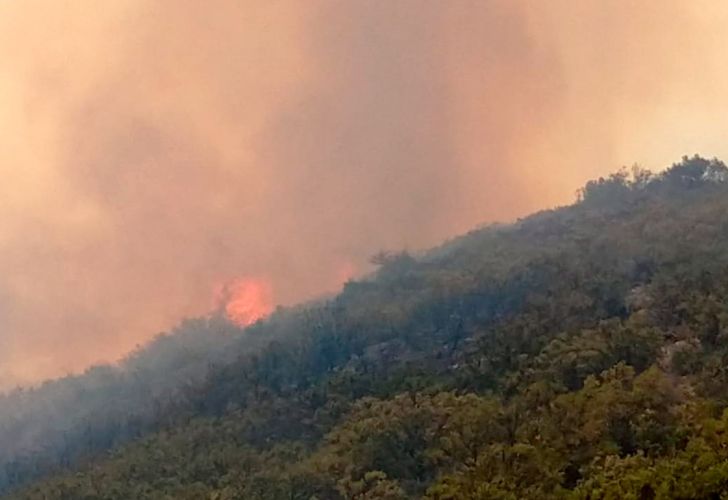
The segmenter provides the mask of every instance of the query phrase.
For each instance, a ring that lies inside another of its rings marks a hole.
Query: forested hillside
[[[270,318],[242,331],[220,318],[193,319],[135,353],[118,367],[97,367],[86,373],[4,396],[0,403],[0,483],[7,498],[26,499],[533,499],[724,498],[728,493],[728,237],[728,167],[694,156],[657,175],[638,169],[588,183],[572,206],[537,213],[514,224],[479,229],[422,254],[384,253],[373,259],[379,267],[371,277],[348,283],[337,298],[277,312]]]

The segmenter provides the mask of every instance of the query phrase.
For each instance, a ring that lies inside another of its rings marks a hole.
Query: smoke
[[[0,173],[0,386],[61,374],[101,360],[113,360],[185,315],[203,314],[215,307],[214,289],[240,276],[257,276],[277,303],[288,304],[334,290],[356,271],[365,270],[368,257],[381,249],[421,248],[485,222],[511,219],[536,209],[566,203],[583,181],[634,161],[656,169],[688,153],[725,154],[723,106],[728,75],[722,64],[728,9],[713,2],[555,2],[454,0],[263,2],[171,0],[102,2],[30,0],[0,3],[0,145],[4,153]]]

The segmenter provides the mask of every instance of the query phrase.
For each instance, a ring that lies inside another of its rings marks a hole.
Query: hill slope
[[[56,427],[41,418],[29,423],[4,408],[0,418],[0,443],[20,431],[25,443],[5,452],[3,474],[9,498],[119,499],[124,498],[256,499],[419,498],[716,498],[728,488],[728,347],[728,170],[721,162],[688,157],[661,175],[620,173],[588,184],[575,205],[531,216],[513,225],[480,229],[415,258],[407,254],[378,255],[379,270],[370,279],[349,283],[338,298],[284,312],[243,332],[217,319],[189,323],[176,335],[160,340],[117,369],[106,369],[8,398],[32,413],[52,403],[66,412]],[[210,330],[222,332],[216,348],[199,337]],[[68,395],[58,388],[91,387]],[[102,403],[89,405],[89,393]]]

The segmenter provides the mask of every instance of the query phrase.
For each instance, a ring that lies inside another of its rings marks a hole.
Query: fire
[[[240,326],[247,326],[269,315],[273,308],[273,299],[272,288],[269,282],[261,278],[247,277],[232,279],[220,288],[218,295],[218,301],[219,307],[230,321]]]
[[[337,267],[335,277],[337,287],[340,287],[345,284],[352,279],[358,274],[358,270],[354,263],[350,261],[344,261]]]

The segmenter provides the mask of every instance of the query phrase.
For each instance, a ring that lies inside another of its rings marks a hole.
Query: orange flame
[[[219,308],[223,311],[228,319],[239,326],[247,326],[269,315],[273,309],[273,300],[272,287],[268,281],[260,278],[246,277],[234,279],[223,285],[218,295]]]

